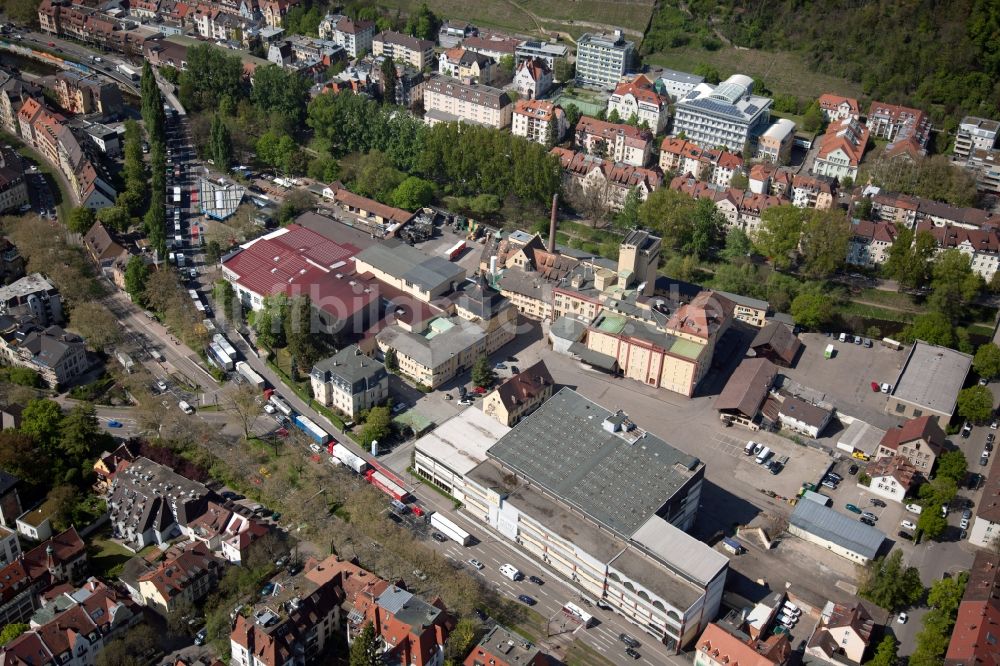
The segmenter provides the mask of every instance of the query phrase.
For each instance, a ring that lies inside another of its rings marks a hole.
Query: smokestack
[[[550,221],[550,225],[547,249],[549,253],[553,253],[555,249],[555,244],[557,220],[558,193],[553,195]]]

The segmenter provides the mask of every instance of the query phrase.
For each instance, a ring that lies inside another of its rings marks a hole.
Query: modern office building
[[[753,79],[744,75],[734,74],[717,86],[703,82],[676,103],[673,133],[678,135],[683,132],[687,140],[706,148],[715,148],[721,146],[739,154],[748,143],[755,145],[757,137],[765,131],[770,123],[770,109],[773,99],[752,94]]]
[[[599,34],[585,33],[578,39],[576,59],[576,85],[612,90],[616,86],[623,75],[631,70],[636,54],[636,47],[633,42],[625,40],[622,31],[616,29],[612,34]]]
[[[450,444],[439,439],[429,446],[418,440],[414,464],[417,472],[462,502],[467,514],[571,582],[586,597],[600,600],[677,652],[694,639],[717,614],[728,567],[728,558],[685,533],[693,524],[700,499],[704,464],[635,425],[623,411],[609,411],[565,387],[490,446],[489,435]],[[448,479],[438,476],[447,469]]]

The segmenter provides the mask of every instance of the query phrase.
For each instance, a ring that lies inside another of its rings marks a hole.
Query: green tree
[[[611,123],[615,123],[616,124],[621,123],[621,118],[617,110],[618,109],[612,109],[607,117],[607,121]]]
[[[367,622],[360,632],[354,638],[350,646],[349,657],[349,666],[380,666],[382,661],[378,645],[379,639],[372,624]]]
[[[809,211],[797,208],[789,204],[773,207],[766,210],[761,214],[761,225],[755,240],[755,246],[760,253],[769,258],[777,269],[787,269],[793,264],[794,254],[798,247],[806,219],[810,216]]]
[[[917,521],[917,527],[927,538],[936,539],[942,535],[947,528],[947,520],[942,514],[942,504],[935,502],[927,502],[923,504],[923,509]]]
[[[567,126],[571,132],[576,126],[579,121],[582,114],[579,108],[574,103],[569,103],[563,108],[566,116]]]
[[[398,75],[395,62],[390,57],[383,57],[380,67],[382,78],[382,101],[386,104],[395,104],[398,82]]]
[[[982,345],[977,349],[973,363],[973,367],[979,376],[986,379],[993,379],[1000,376],[1000,348],[993,341]]]
[[[389,408],[384,406],[378,406],[372,408],[367,412],[361,434],[362,443],[367,447],[374,441],[378,441],[383,440],[391,434],[391,414]]]
[[[933,310],[943,313],[953,322],[957,321],[963,313],[966,306],[975,299],[984,284],[981,276],[972,270],[970,257],[958,250],[948,250],[937,257],[933,264],[931,284],[932,293],[928,299],[928,304]]]
[[[133,255],[127,263],[124,278],[125,290],[133,300],[141,307],[145,307],[145,289],[149,274],[148,266],[142,257]]]
[[[264,297],[261,309],[253,312],[252,326],[256,335],[257,343],[268,349],[282,348],[286,345],[284,329],[284,321],[288,315],[288,300],[284,294],[280,293]]]
[[[216,240],[212,240],[207,243],[205,252],[206,256],[206,261],[210,264],[215,264],[220,260],[222,253],[221,244]]]
[[[730,180],[730,187],[743,191],[747,190],[749,186],[749,178],[743,173],[735,173]]]
[[[822,328],[831,321],[833,314],[833,306],[829,295],[815,290],[810,290],[799,294],[791,302],[791,313],[797,323],[811,329],[817,330]]]
[[[734,227],[726,233],[725,246],[721,253],[722,258],[730,262],[745,262],[751,253],[753,248],[749,236],[741,228]]]
[[[487,388],[491,386],[496,381],[496,376],[494,371],[489,362],[488,356],[481,356],[475,363],[471,372],[471,377],[475,386]]]
[[[5,645],[30,629],[30,625],[23,623],[10,623],[5,625],[1,631],[0,629],[0,645]]]
[[[299,127],[304,119],[309,96],[310,81],[299,73],[272,64],[255,69],[250,99],[259,112],[266,115],[280,114],[291,127]]]
[[[60,433],[63,416],[59,404],[54,401],[46,399],[33,399],[27,404],[22,413],[20,432],[31,437],[37,443],[48,451],[52,451],[55,447],[57,438]]]
[[[691,234],[681,250],[687,254],[693,254],[697,259],[704,260],[709,258],[722,242],[726,220],[724,216],[709,199],[698,199],[695,205],[691,220]]]
[[[461,664],[463,660],[474,647],[479,628],[478,622],[469,618],[460,618],[449,635],[445,647],[445,663]]]
[[[706,63],[701,63],[695,67],[693,73],[704,78],[707,83],[714,85],[719,84],[721,80],[721,74],[715,67]]]
[[[99,211],[96,218],[101,221],[104,226],[111,231],[123,232],[127,231],[131,224],[131,218],[127,209],[118,205],[103,208]]]
[[[878,645],[875,653],[872,659],[865,666],[897,666],[898,660],[897,650],[898,646],[897,642],[894,636],[890,634],[886,634]]]
[[[815,100],[805,111],[803,115],[803,129],[809,132],[816,132],[823,126],[824,118],[822,111]]]
[[[906,288],[916,288],[922,286],[930,279],[931,269],[931,263],[937,248],[937,242],[931,233],[925,230],[918,231],[915,235],[913,231],[905,227],[898,227],[896,241],[889,248],[887,260],[883,268],[884,275],[899,282],[900,286]]]
[[[399,367],[397,354],[395,350],[389,347],[384,354],[384,365],[387,371],[394,373],[398,371]]]
[[[300,371],[308,372],[319,359],[321,354],[321,349],[318,343],[318,332],[315,327],[314,314],[309,295],[303,295],[292,299],[288,305],[288,314],[284,319],[284,330],[288,350]]]
[[[506,79],[511,78],[514,73],[515,64],[514,57],[508,54],[509,55],[502,56],[498,62],[498,69],[502,77]]]
[[[429,9],[426,3],[422,3],[418,11],[411,15],[406,25],[405,32],[419,39],[436,41],[441,22],[439,18]]]
[[[63,484],[52,489],[47,496],[47,501],[51,502],[55,510],[52,515],[53,527],[58,530],[65,530],[74,523],[74,516],[82,498],[79,489],[73,485]]]
[[[210,136],[210,153],[214,162],[215,167],[223,172],[228,172],[232,162],[232,142],[229,130],[222,118],[220,114],[216,113],[213,117]]]
[[[931,312],[917,316],[912,324],[905,329],[902,336],[906,341],[921,340],[933,344],[949,347],[955,346],[955,332],[951,323],[944,314],[937,312]]]
[[[902,560],[903,553],[898,549],[893,551],[887,556],[880,556],[871,561],[866,568],[859,595],[888,610],[892,611],[911,606],[919,601],[923,595],[924,588],[920,580],[919,571],[914,567],[905,567]]]
[[[664,247],[679,250],[691,240],[698,201],[683,193],[667,188],[660,188],[649,194],[639,209],[639,221],[641,226],[654,231],[662,237]]]
[[[853,235],[851,225],[839,211],[812,211],[807,218],[803,228],[801,246],[803,262],[802,271],[806,276],[813,278],[828,278],[844,265],[850,241]]]
[[[957,403],[957,410],[960,416],[974,423],[982,423],[988,421],[992,414],[992,408],[993,396],[988,387],[976,385],[964,389],[959,392]]]
[[[73,467],[79,467],[91,454],[101,451],[97,447],[105,443],[99,428],[95,407],[86,401],[74,406],[62,419],[59,429],[60,434],[59,449],[66,456]]]
[[[29,368],[18,366],[12,366],[7,372],[7,379],[12,383],[16,385],[37,388],[41,386],[42,382],[40,374],[36,371]]]
[[[186,55],[187,66],[180,76],[179,95],[182,104],[189,113],[205,110],[217,110],[225,99],[231,104],[243,96],[243,66],[239,55],[208,43],[188,48]]]
[[[67,226],[69,230],[79,234],[84,234],[92,227],[96,219],[93,209],[85,207],[75,207],[71,213],[67,221]]]
[[[916,646],[908,662],[917,666],[936,666],[941,663],[949,644],[958,610],[968,579],[968,572],[961,572],[958,576],[941,579],[933,584],[928,595],[928,604],[932,607],[923,617],[923,626],[916,638]]]
[[[409,211],[414,211],[432,203],[435,197],[434,183],[417,177],[411,176],[401,182],[392,192],[390,199],[393,206]]]
[[[936,473],[938,477],[950,479],[957,484],[961,482],[965,479],[968,469],[966,457],[961,450],[956,449],[944,452],[937,459],[937,469]]]
[[[628,230],[636,228],[639,222],[639,210],[642,204],[641,194],[637,187],[632,187],[626,195],[622,210],[614,217],[614,225],[617,229]],[[550,123],[551,127],[555,123]]]

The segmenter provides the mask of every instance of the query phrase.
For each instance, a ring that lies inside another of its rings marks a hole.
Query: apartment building
[[[332,356],[316,363],[311,370],[310,377],[313,394],[318,402],[328,407],[332,407],[355,420],[362,411],[384,403],[389,395],[389,380],[387,371],[382,363],[365,355],[358,346],[349,346]]]
[[[727,666],[732,663],[742,666],[785,666],[790,660],[792,653],[792,647],[787,633],[773,635],[765,639],[755,640],[744,631],[724,621],[707,625],[695,646],[694,666]]]
[[[414,465],[419,474],[458,499],[469,518],[481,522],[491,535],[508,541],[545,565],[584,595],[609,605],[676,653],[697,637],[718,612],[729,560],[685,533],[696,517],[705,465],[636,425],[624,411],[610,411],[565,387],[500,438],[486,429],[459,428],[466,435],[459,441],[440,439],[432,433],[416,443]],[[616,492],[592,493],[595,482]]]
[[[794,206],[801,208],[811,208],[819,210],[829,210],[833,205],[833,196],[836,183],[833,179],[796,174],[792,176],[791,199]]]
[[[818,139],[820,147],[812,167],[812,174],[835,178],[839,180],[856,179],[860,162],[868,142],[869,128],[852,119],[848,118],[830,124],[824,134]]]
[[[462,42],[462,47],[470,51],[484,55],[497,62],[506,57],[514,57],[517,47],[521,44],[521,40],[502,33],[482,31],[477,34],[466,38]]]
[[[662,97],[657,93],[653,84],[645,75],[640,75],[630,81],[626,81],[618,84],[608,102],[607,109],[608,115],[615,111],[621,120],[631,123],[634,118],[636,125],[644,125],[655,134],[663,133],[669,119],[669,100]]]
[[[59,102],[59,106],[67,112],[78,114],[100,114],[108,118],[116,118],[121,114],[124,108],[124,103],[120,91],[117,86],[112,83],[101,81],[97,76],[85,76],[71,72],[58,72],[55,78],[55,89]]]
[[[519,99],[514,105],[512,117],[512,134],[545,145],[553,145],[560,142],[567,128],[565,114],[562,108],[556,106],[551,102],[534,99]]]
[[[577,41],[575,81],[577,85],[610,90],[615,88],[624,74],[632,70],[637,52],[635,44],[625,39],[622,31],[617,29],[609,34],[584,33]]]
[[[926,150],[930,135],[931,125],[930,118],[921,110],[874,101],[869,108],[866,123],[872,136],[886,139],[891,142],[895,142],[903,140],[912,140],[921,150]]]
[[[427,82],[424,94],[425,119],[431,126],[440,122],[460,121],[476,123],[500,129],[510,126],[512,117],[513,105],[508,95],[502,90],[479,84],[466,84],[442,76],[432,76]]]
[[[32,616],[43,604],[42,593],[60,584],[76,584],[83,580],[87,566],[86,545],[73,526],[65,531],[46,540],[0,569],[0,580],[4,580],[4,586],[0,590],[0,621],[5,624],[18,623],[27,623]]]
[[[0,147],[0,212],[18,210],[30,203],[27,186],[24,176],[24,170],[20,157],[12,148]],[[8,247],[4,252],[10,252]]]
[[[182,544],[166,551],[157,563],[146,567],[145,561],[139,563],[148,569],[137,577],[137,584],[141,603],[160,615],[165,617],[179,608],[190,608],[207,596],[215,587],[223,572],[222,562],[213,556],[209,547],[204,543]]]
[[[790,158],[792,146],[795,134],[795,125],[793,121],[783,118],[778,118],[758,139],[756,159],[763,160],[778,164],[787,164]]]
[[[641,200],[645,201],[649,194],[662,184],[662,174],[655,170],[614,162],[581,152],[555,147],[549,152],[559,158],[563,173],[564,185],[581,188],[582,193],[597,193],[606,208],[613,211],[621,210],[630,191],[635,187]]]
[[[555,74],[557,63],[565,63],[570,55],[570,49],[567,45],[556,42],[544,42],[528,40],[520,43],[515,50],[515,64],[518,68],[523,62],[530,60],[541,60],[545,62],[547,68],[553,72],[553,80],[558,82],[558,78]]]
[[[856,602],[851,606],[839,604],[829,601],[821,612],[820,619],[807,643],[805,653],[809,657],[836,666],[862,663],[864,656],[870,645],[875,627],[875,621],[871,614],[860,602]]]
[[[400,33],[392,31],[382,31],[373,37],[372,44],[372,53],[376,56],[384,55],[398,61],[402,62],[420,70],[433,66],[433,53],[434,43],[430,41],[419,39]]]
[[[552,71],[543,59],[525,59],[517,67],[513,82],[520,99],[534,100],[544,96],[552,86],[554,78]]]
[[[535,646],[519,635],[501,625],[496,624],[484,635],[466,658],[461,666],[546,666],[551,663],[545,655]]]
[[[770,108],[773,103],[772,99],[752,94],[753,81],[749,76],[734,74],[717,86],[702,82],[683,98],[676,101],[673,131],[675,135],[684,134],[687,140],[695,143],[704,148],[715,148],[721,146],[735,153],[741,153],[748,143],[754,147],[758,136],[763,133],[770,124]]]
[[[888,260],[889,250],[894,243],[898,233],[896,225],[892,222],[860,220],[855,220],[852,224],[852,235],[848,250],[847,263],[858,266],[875,267],[882,265]]]
[[[372,52],[373,41],[375,33],[375,25],[372,21],[362,20],[354,20],[341,14],[327,14],[321,22],[318,31],[320,39],[331,41],[343,47],[351,59],[357,59],[362,52],[367,53]]]
[[[349,643],[362,631],[365,625],[371,625],[380,639],[381,659],[386,663],[404,663],[413,666],[439,666],[444,661],[444,647],[453,621],[438,598],[434,604],[429,603],[398,585],[387,585],[378,595],[371,589],[363,589],[354,595],[352,613],[347,616],[347,638]]]
[[[976,230],[950,225],[938,226],[925,219],[916,225],[916,232],[926,231],[934,237],[937,243],[936,254],[952,250],[956,250],[969,257],[972,270],[982,276],[988,284],[1000,267],[1000,231],[990,225]]]
[[[623,123],[612,123],[589,117],[582,116],[575,127],[575,144],[580,150],[599,157],[637,167],[644,167],[652,154],[652,134],[647,130]]]
[[[1000,122],[993,120],[969,116],[965,116],[959,125],[956,136],[953,152],[956,157],[967,159],[977,150],[990,151],[997,146],[997,136],[1000,131]]]
[[[1000,656],[1000,648],[995,637],[1000,629],[1000,583],[998,579],[1000,568],[997,556],[993,553],[977,552],[973,561],[958,612],[944,661],[945,666],[958,666],[966,664],[995,662]]]

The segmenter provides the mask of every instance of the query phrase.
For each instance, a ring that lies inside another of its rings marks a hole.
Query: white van
[[[838,340],[842,343],[846,342],[847,336],[847,334],[842,332],[839,336]]]
[[[521,572],[517,568],[510,564],[504,563],[499,569],[501,573],[512,581],[517,581],[524,577]]]
[[[783,605],[782,611],[787,615],[790,615],[797,618],[801,613],[801,611],[796,605],[789,601],[786,601]]]
[[[746,456],[753,455],[755,448],[757,444],[751,440],[752,441],[748,441],[744,449],[744,452]]]
[[[758,454],[756,458],[756,464],[762,465],[766,462],[771,455],[771,450],[766,445]]]
[[[183,400],[178,403],[178,407],[180,408],[182,412],[189,415],[194,413],[194,411],[190,404]]]
[[[922,506],[912,503],[904,505],[906,510],[917,515],[920,515],[922,511]]]

